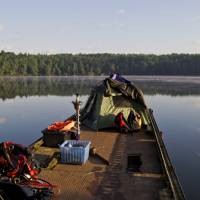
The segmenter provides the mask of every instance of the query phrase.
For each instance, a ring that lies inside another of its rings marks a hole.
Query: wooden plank
[[[150,173],[140,172],[136,172],[132,174],[133,176],[138,177],[153,178],[162,178],[165,176],[163,174],[155,173]]]

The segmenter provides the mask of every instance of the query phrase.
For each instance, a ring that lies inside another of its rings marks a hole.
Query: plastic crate
[[[88,159],[89,155],[89,151],[91,142],[86,140],[66,140],[61,146],[60,144],[61,157],[61,161],[62,163],[77,164],[84,164]]]

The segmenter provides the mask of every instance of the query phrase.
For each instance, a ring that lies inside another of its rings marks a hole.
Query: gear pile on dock
[[[0,199],[7,200],[17,199],[24,200],[33,199],[37,200],[44,199],[50,199],[53,195],[53,187],[55,187],[48,182],[38,178],[38,176],[41,170],[40,165],[38,161],[34,160],[31,152],[28,148],[23,146],[19,144],[16,144],[12,142],[2,142],[0,145]]]

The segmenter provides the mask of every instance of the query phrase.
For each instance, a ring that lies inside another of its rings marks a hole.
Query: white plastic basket
[[[84,164],[88,159],[89,155],[89,151],[91,142],[86,140],[67,140],[62,144],[60,145],[61,157],[61,161],[62,163],[77,164]]]

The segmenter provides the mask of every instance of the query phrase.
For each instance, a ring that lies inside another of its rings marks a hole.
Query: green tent
[[[114,126],[114,121],[115,117],[119,112],[123,112],[126,121],[131,110],[134,110],[140,114],[142,118],[142,124],[149,125],[148,119],[146,113],[146,105],[143,98],[143,94],[140,89],[139,89],[131,83],[127,83],[116,80],[110,79],[112,78],[108,78],[96,85],[93,89],[84,108],[82,109],[81,114],[81,123],[88,127],[89,127],[95,130],[110,128]]]

